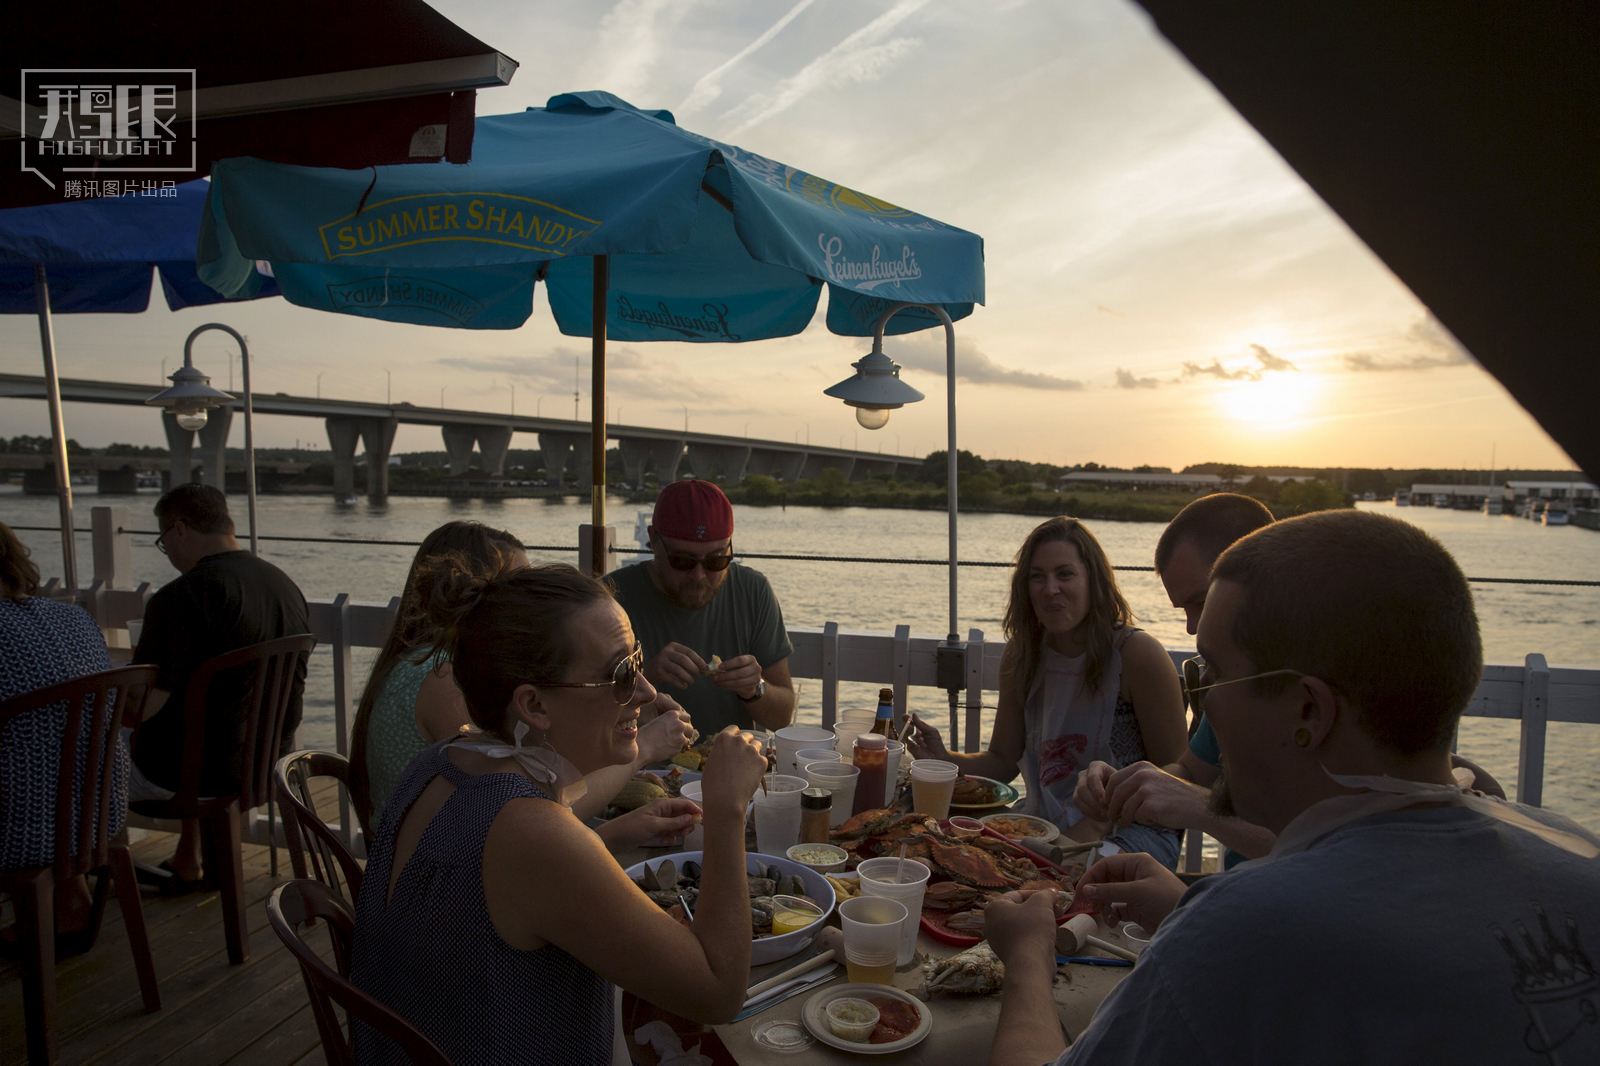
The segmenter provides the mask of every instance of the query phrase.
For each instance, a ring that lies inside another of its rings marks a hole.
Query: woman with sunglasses
[[[744,848],[744,814],[766,766],[756,741],[731,729],[716,736],[704,769],[702,805],[675,799],[683,826],[702,815],[706,842],[692,926],[677,922],[641,892],[569,806],[585,775],[634,760],[640,708],[657,695],[638,670],[639,649],[626,615],[600,582],[567,566],[533,566],[485,579],[446,556],[429,562],[418,576],[418,595],[436,625],[473,723],[482,731],[436,744],[414,760],[398,783],[371,849],[365,889],[359,898],[351,979],[419,1027],[454,1062],[607,1064],[612,1060],[613,982],[665,1009],[702,1022],[727,1022],[742,1007],[748,976],[751,928]],[[405,1062],[400,1050],[375,1030],[353,1024],[357,1064]]]
[[[1116,582],[1113,569],[1095,536],[1075,518],[1057,517],[1038,525],[1018,551],[1003,628],[1008,643],[1002,666],[995,725],[988,749],[977,753],[948,753],[938,730],[914,717],[908,745],[915,757],[953,761],[966,773],[1010,782],[1021,771],[1028,791],[1022,810],[1057,823],[1070,838],[1089,841],[1104,836],[1128,851],[1148,852],[1169,867],[1176,862],[1181,837],[1174,831],[1136,824],[1118,828],[1088,819],[1072,802],[1079,771],[1097,759],[1118,767],[1147,759],[1160,765],[1177,759],[1186,746],[1187,736],[1179,679],[1159,640],[1133,626],[1133,615]]]

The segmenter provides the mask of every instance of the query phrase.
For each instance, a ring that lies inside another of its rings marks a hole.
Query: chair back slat
[[[276,887],[267,900],[268,919],[278,937],[299,962],[327,1060],[345,1066],[353,1062],[352,1046],[339,1022],[333,1005],[341,1006],[353,1022],[359,1020],[392,1040],[415,1066],[451,1066],[450,1061],[428,1037],[395,1011],[336,972],[301,935],[302,928],[318,920],[328,929],[337,954],[347,957],[353,943],[355,916],[345,900],[320,882],[296,878]]]
[[[196,815],[206,752],[207,693],[220,674],[235,670],[248,686],[241,703],[243,742],[239,792],[241,811],[264,805],[270,795],[272,765],[276,760],[298,668],[317,642],[311,634],[303,634],[276,639],[218,655],[202,663],[190,680],[185,703],[185,750],[179,788],[172,802],[183,818]]]
[[[311,790],[311,780],[322,777],[332,778],[348,789],[350,763],[338,753],[318,750],[303,750],[285,756],[274,766],[274,777],[295,876],[315,880],[342,894],[353,905],[361,890],[363,871],[336,833],[319,816]]]
[[[137,721],[158,675],[158,667],[148,665],[124,667],[89,675],[25,693],[0,703],[0,731],[22,714],[66,704],[56,780],[54,843],[54,872],[58,883],[106,865],[109,860],[111,802],[116,783],[115,754],[119,728],[124,721]]]

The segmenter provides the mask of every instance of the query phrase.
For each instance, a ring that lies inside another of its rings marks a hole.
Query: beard
[[[1210,811],[1217,816],[1223,818],[1235,818],[1239,817],[1232,798],[1226,773],[1224,769],[1212,784],[1210,788],[1208,803]]]

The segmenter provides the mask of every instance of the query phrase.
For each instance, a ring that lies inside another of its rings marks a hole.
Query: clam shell
[[[666,859],[657,867],[656,876],[662,888],[668,890],[676,888],[679,880],[679,874],[676,864],[670,859]]]
[[[748,877],[748,884],[749,893],[752,899],[760,897],[769,897],[773,895],[776,889],[776,879],[761,877]]]
[[[691,860],[684,863],[681,873],[682,877],[698,884],[701,878],[702,870],[701,865],[697,862]]]
[[[805,892],[804,880],[797,874],[788,874],[778,880],[777,889],[778,894],[797,896],[804,896]]]
[[[638,880],[639,887],[647,893],[663,890],[663,887],[654,869],[647,865]]]

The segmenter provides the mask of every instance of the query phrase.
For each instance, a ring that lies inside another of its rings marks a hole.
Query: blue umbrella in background
[[[64,576],[69,590],[77,587],[71,492],[51,318],[52,313],[139,313],[149,307],[153,276],[159,276],[167,304],[172,309],[278,295],[277,283],[265,276],[242,297],[223,296],[198,278],[194,254],[208,191],[206,180],[195,180],[162,191],[167,195],[103,198],[0,210],[0,313],[38,314],[61,517]]]
[[[542,280],[560,332],[593,338],[592,493],[597,570],[604,522],[604,355],[607,335],[627,341],[737,342],[791,336],[808,326],[826,285],[828,329],[845,336],[870,336],[888,308],[903,303],[937,305],[952,319],[965,318],[984,297],[983,246],[979,236],[736,147],[681,130],[668,111],[639,109],[605,92],[563,94],[523,113],[478,118],[472,163],[381,167],[358,171],[287,166],[246,158],[218,162],[198,248],[200,278],[228,295],[249,296],[266,283],[255,263],[266,260],[287,299],[302,306],[408,323],[479,329],[515,329],[531,315],[534,287]],[[903,333],[940,324],[934,311],[915,308],[894,316],[889,332]]]

